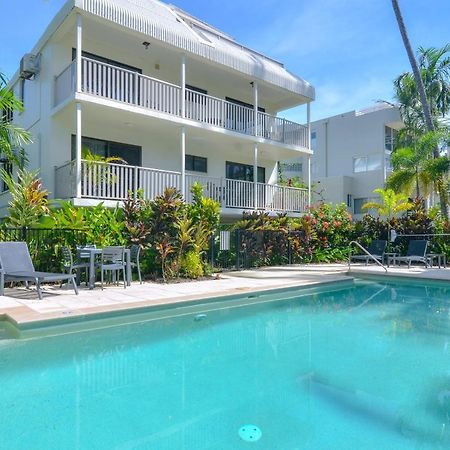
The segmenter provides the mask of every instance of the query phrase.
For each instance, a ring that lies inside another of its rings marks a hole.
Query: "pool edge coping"
[[[354,277],[344,272],[335,276],[335,279],[323,281],[313,281],[305,283],[298,282],[280,285],[276,285],[264,288],[240,288],[227,290],[222,293],[216,292],[212,293],[173,297],[164,299],[164,302],[154,304],[148,303],[154,300],[145,300],[139,303],[131,303],[116,305],[114,309],[99,311],[95,308],[91,308],[91,311],[81,309],[70,314],[63,315],[63,313],[50,313],[54,317],[36,318],[29,318],[22,320],[15,318],[13,314],[6,312],[0,314],[0,321],[4,321],[15,327],[20,331],[26,331],[41,328],[46,328],[55,325],[72,324],[122,316],[125,317],[137,314],[150,312],[163,311],[185,307],[216,303],[235,300],[245,295],[256,294],[277,294],[297,288],[303,290],[335,284],[350,284],[354,282]],[[18,307],[17,309],[21,309],[25,307]]]

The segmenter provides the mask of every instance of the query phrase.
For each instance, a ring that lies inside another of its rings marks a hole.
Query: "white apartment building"
[[[358,219],[364,212],[361,208],[364,203],[377,197],[372,191],[377,188],[383,188],[387,177],[391,171],[390,162],[390,155],[393,149],[394,141],[397,131],[403,126],[398,108],[383,103],[360,111],[352,111],[342,114],[311,122],[311,147],[314,153],[311,159],[311,174],[313,186],[313,199],[334,203],[346,203],[349,209]],[[307,163],[303,157],[285,162],[281,165],[284,178],[298,177],[303,179],[307,176],[306,171]]]
[[[280,117],[279,112],[298,105],[305,105],[309,122],[310,104],[315,98],[314,88],[309,83],[287,71],[281,63],[239,44],[229,36],[173,6],[154,0],[68,0],[31,51],[22,59],[21,66],[11,81],[15,94],[23,100],[25,111],[12,117],[15,123],[31,132],[35,142],[27,148],[31,168],[40,168],[42,179],[52,198],[69,199],[76,205],[92,205],[101,201],[112,206],[139,190],[149,199],[161,194],[166,187],[176,186],[189,201],[191,185],[198,180],[204,187],[204,194],[220,201],[223,216],[238,217],[247,209],[298,214],[304,211],[309,201],[309,190],[277,186],[277,161],[311,155],[309,125],[298,124]],[[91,163],[82,159],[85,148],[104,157],[115,156],[123,158],[127,164]],[[4,192],[0,198],[0,206],[5,211],[8,195]]]

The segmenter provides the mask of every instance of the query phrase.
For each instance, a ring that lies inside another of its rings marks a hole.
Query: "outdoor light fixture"
[[[145,48],[147,51],[150,45],[150,42],[145,41],[141,44],[145,47]]]

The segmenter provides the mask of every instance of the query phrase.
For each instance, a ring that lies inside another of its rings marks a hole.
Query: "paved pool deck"
[[[44,286],[42,300],[38,300],[35,289],[15,288],[6,288],[4,297],[0,297],[0,319],[6,319],[19,326],[26,326],[36,322],[117,311],[146,309],[153,306],[166,306],[174,304],[186,305],[191,302],[245,293],[300,286],[310,286],[339,281],[349,280],[349,276],[364,274],[411,277],[417,279],[442,280],[450,282],[450,269],[428,269],[417,267],[409,269],[405,267],[397,268],[389,268],[386,274],[382,267],[353,265],[350,273],[346,264],[315,264],[274,267],[223,273],[216,279],[165,284],[149,282],[141,284],[135,282],[125,290],[122,286],[108,286],[102,291],[98,286],[93,290],[86,289],[83,284],[77,297],[71,288],[48,286]]]

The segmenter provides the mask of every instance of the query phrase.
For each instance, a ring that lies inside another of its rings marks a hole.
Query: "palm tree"
[[[4,162],[12,163],[22,167],[27,160],[24,146],[32,143],[31,135],[26,131],[10,122],[9,112],[22,111],[23,107],[22,103],[16,98],[11,90],[7,85],[6,77],[0,72],[0,156]]]
[[[413,205],[408,199],[407,195],[401,193],[397,194],[393,189],[383,189],[379,188],[372,191],[380,196],[380,201],[378,202],[371,201],[366,203],[361,207],[364,209],[375,209],[379,216],[384,216],[387,218],[388,232],[388,241],[390,236],[390,220],[397,214],[412,209]]]
[[[408,57],[412,69],[417,91],[419,95],[427,127],[429,131],[434,131],[434,126],[429,105],[427,101],[424,85],[419,67],[414,54],[408,35],[398,2],[398,0],[392,0],[392,4],[400,32]]]
[[[437,117],[444,117],[450,111],[450,85],[449,81],[450,73],[450,44],[440,48],[427,48],[419,47],[419,64],[427,98],[429,103],[431,115],[433,119],[435,128],[438,128]]]
[[[428,102],[421,73],[412,48],[401,12],[398,2],[398,0],[392,0],[392,4],[397,21],[400,33],[409,59],[421,105],[426,126],[428,131],[434,131],[435,129],[430,106]],[[444,195],[445,185],[444,180],[436,180],[439,187],[441,213],[446,217],[448,217],[448,212],[446,200],[446,195]],[[437,146],[433,151],[433,155],[436,159],[440,157],[439,149]]]
[[[412,203],[408,200],[408,196],[402,193],[397,193],[392,189],[383,189],[379,188],[372,191],[380,196],[380,201],[378,202],[371,201],[366,203],[361,207],[364,209],[375,209],[380,216],[385,216],[389,220],[397,214],[408,210],[412,208]]]
[[[448,157],[442,156],[433,160],[433,150],[437,146],[444,140],[444,135],[440,132],[429,132],[411,141],[409,146],[396,149],[391,158],[391,163],[394,170],[387,180],[387,187],[392,189],[396,192],[402,192],[410,196],[415,190],[415,195],[418,199],[421,195],[427,195],[430,187],[434,184],[435,180],[441,178],[446,165],[444,161],[448,161]]]

